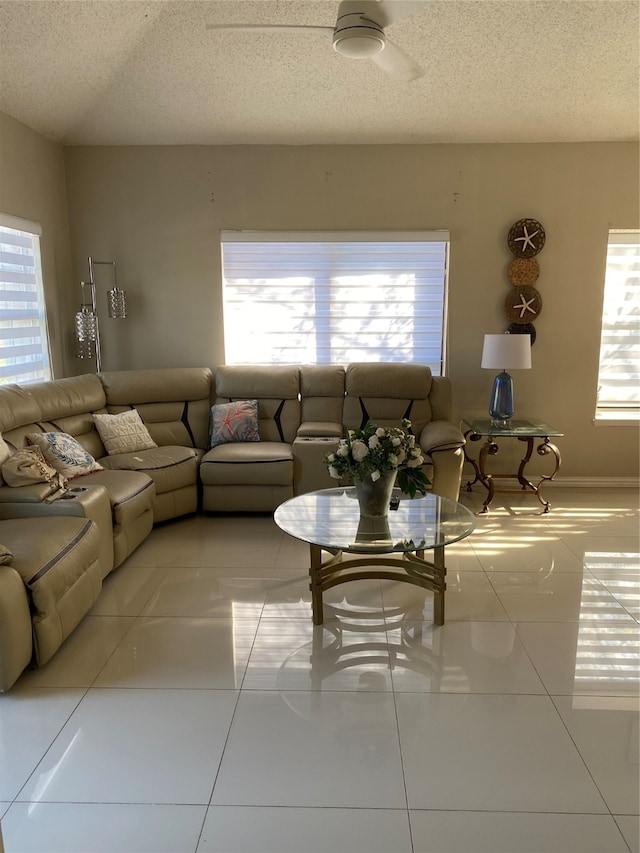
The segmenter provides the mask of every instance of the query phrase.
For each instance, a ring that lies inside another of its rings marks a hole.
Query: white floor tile
[[[182,690],[122,690],[90,689],[38,766],[19,796],[19,801],[182,804],[208,804],[237,696],[236,691]]]
[[[211,802],[215,805],[274,805],[373,808],[406,808],[393,696],[387,693],[353,692],[299,692],[263,693],[246,691],[240,698]]]
[[[38,687],[89,687],[135,621],[133,617],[116,617],[86,616],[49,662],[40,668],[25,671],[17,683],[21,686]]]
[[[613,853],[640,850],[638,806],[638,714],[640,590],[637,495],[634,490],[566,489],[555,483],[545,489],[553,509],[546,515],[532,496],[502,496],[478,521],[472,536],[447,548],[446,621],[443,627],[433,627],[433,593],[405,584],[373,579],[336,586],[325,593],[325,625],[313,627],[308,582],[308,546],[280,532],[269,513],[206,514],[157,525],[143,546],[106,578],[98,602],[47,666],[25,674],[8,694],[0,696],[0,812],[7,851],[196,851],[201,851],[366,853],[484,853]],[[460,498],[477,512],[485,495],[481,491]]]
[[[353,853],[412,853],[408,819],[406,811],[383,809],[285,808],[213,806],[209,809],[197,853],[331,853],[342,851]]]
[[[370,628],[361,618],[355,623],[326,622],[324,626],[314,626],[308,617],[302,620],[284,619],[262,619],[256,636],[242,687],[248,689],[292,691],[301,690],[364,691],[391,691],[391,661],[384,622],[377,622]]]
[[[614,818],[621,832],[625,839],[631,853],[640,853],[640,821],[637,815],[615,815]]]
[[[388,640],[391,652],[393,689],[397,692],[427,692],[515,693],[538,694],[545,690],[511,624],[504,622],[451,622],[439,627],[418,622],[404,621],[401,625],[388,631]]]
[[[14,687],[10,693],[0,695],[0,800],[13,800],[27,780],[82,698],[84,691],[75,689],[42,689]]]
[[[90,853],[175,853],[179,851],[195,851],[206,812],[206,806],[117,804],[41,803],[15,803],[3,820],[3,831],[6,850],[10,853]]]
[[[111,616],[138,616],[149,599],[154,593],[162,579],[165,569],[149,567],[130,566],[124,563],[104,579],[101,593],[89,612],[90,615]]]
[[[581,812],[605,813],[606,807],[550,699],[546,697],[513,695],[499,696],[426,694],[397,694],[396,699],[408,800],[411,808],[511,811]]]
[[[159,687],[215,689],[239,689],[242,681],[257,627],[258,619],[211,619],[164,617],[139,617],[100,673],[95,682],[97,687]]]
[[[543,576],[558,572],[582,572],[582,563],[578,557],[567,545],[548,530],[540,532],[524,531],[506,543],[503,531],[473,542],[474,550],[478,557],[483,568],[488,572],[536,572]]]
[[[552,694],[581,695],[638,696],[640,692],[640,627],[630,622],[588,620],[583,622],[551,623],[532,623],[522,622],[517,625],[517,632],[547,691]]]
[[[144,616],[252,618],[259,618],[262,611],[268,580],[264,578],[253,578],[238,576],[237,572],[223,572],[218,568],[168,568],[141,612]]]
[[[630,622],[633,618],[592,575],[577,573],[556,573],[549,575],[526,572],[514,573],[490,572],[489,579],[512,622],[527,621],[541,622],[574,621],[588,622],[593,621]]]
[[[445,622],[468,621],[508,621],[507,614],[485,573],[473,572],[448,572],[446,578],[445,609]],[[394,581],[381,581],[384,608],[388,615],[401,610],[408,620],[423,620],[428,624],[433,623],[433,594],[416,586]]]
[[[626,845],[613,819],[607,815],[488,813],[456,811],[410,811],[414,853],[516,853],[605,853],[627,853]]]
[[[615,814],[640,814],[640,764],[639,731],[640,704],[637,698],[579,697],[552,697],[558,710],[611,812]]]

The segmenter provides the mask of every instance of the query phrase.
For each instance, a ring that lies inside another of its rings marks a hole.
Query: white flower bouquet
[[[411,422],[403,418],[400,427],[380,427],[367,423],[363,429],[349,430],[346,438],[341,439],[336,450],[324,458],[330,476],[336,479],[349,478],[357,480],[376,482],[386,472],[397,471],[397,484],[403,493],[415,498],[416,493],[424,494],[430,482],[422,469],[424,458],[420,448],[415,446],[415,436],[410,432]]]

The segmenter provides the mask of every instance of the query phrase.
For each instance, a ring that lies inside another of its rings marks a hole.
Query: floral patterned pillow
[[[248,442],[260,442],[258,415],[258,403],[256,399],[247,401],[236,401],[223,404],[216,404],[211,409],[211,424],[209,440],[209,447],[213,448],[223,443]]]
[[[44,433],[31,433],[26,436],[27,444],[39,447],[48,463],[59,472],[68,480],[87,474],[105,469],[82,446],[75,438],[63,432],[46,432]]]

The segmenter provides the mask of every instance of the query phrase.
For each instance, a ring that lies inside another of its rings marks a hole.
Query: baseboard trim
[[[556,484],[559,486],[571,488],[589,488],[598,489],[602,488],[617,489],[623,489],[632,488],[637,490],[640,489],[640,478],[636,477],[565,477],[559,476],[552,481],[552,485]]]

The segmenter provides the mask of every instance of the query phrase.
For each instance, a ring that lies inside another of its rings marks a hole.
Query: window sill
[[[597,417],[593,419],[593,424],[597,427],[604,426],[608,427],[613,426],[626,426],[635,425],[640,423],[640,413],[623,413],[614,416],[610,415],[603,417]]]

